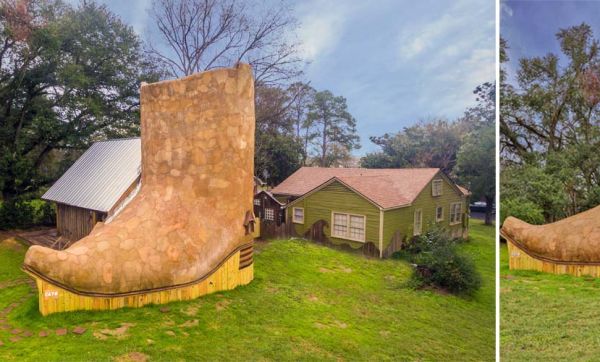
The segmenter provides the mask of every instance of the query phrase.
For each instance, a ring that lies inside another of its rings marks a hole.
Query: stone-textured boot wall
[[[24,269],[46,283],[80,295],[103,296],[129,295],[192,285],[223,268],[224,263],[235,255],[240,260],[240,249],[247,265],[252,251],[244,251],[252,241],[252,233],[248,231],[252,219],[254,134],[255,128],[253,82],[250,66],[242,64],[233,69],[221,69],[193,75],[181,79],[145,85],[141,88],[142,165],[142,187],[136,198],[108,225],[97,224],[91,234],[64,251],[59,251],[37,246],[31,247],[25,257]]]
[[[595,208],[548,225],[531,225],[513,217],[507,218],[503,224],[501,234],[509,243],[510,265],[512,269],[530,269],[550,272],[559,274],[590,275],[600,275],[600,223],[600,207]]]

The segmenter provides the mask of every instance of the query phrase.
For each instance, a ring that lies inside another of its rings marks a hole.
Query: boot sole
[[[84,292],[75,290],[52,280],[23,265],[22,269],[34,279],[37,285],[40,313],[45,316],[53,313],[82,310],[111,310],[128,307],[137,308],[150,304],[163,304],[175,301],[191,300],[212,293],[220,291],[231,290],[241,285],[248,285],[254,278],[253,249],[253,243],[242,246],[229,255],[222,263],[206,275],[198,280],[184,284],[147,290],[110,294]]]
[[[587,262],[587,263],[556,260],[537,255],[527,250],[517,241],[512,238],[501,230],[499,235],[507,241],[509,257],[509,269],[514,270],[530,270],[556,274],[567,274],[577,276],[583,276],[600,277],[600,262]]]

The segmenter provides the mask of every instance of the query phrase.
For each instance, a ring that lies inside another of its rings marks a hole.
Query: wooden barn
[[[381,257],[387,257],[400,248],[403,242],[436,226],[445,228],[453,237],[466,237],[468,233],[468,202],[469,192],[456,184],[440,170],[431,168],[392,169],[332,168],[302,167],[272,190],[273,197],[285,204],[285,219],[292,226],[291,230],[293,234],[317,241],[353,249],[362,249],[364,254]]]
[[[41,198],[56,203],[57,227],[57,236],[68,242],[62,244],[62,248],[88,235],[97,222],[104,221],[117,214],[128,201],[136,194],[140,184],[141,166],[141,144],[139,138],[129,138],[104,141],[94,143],[52,186]]]

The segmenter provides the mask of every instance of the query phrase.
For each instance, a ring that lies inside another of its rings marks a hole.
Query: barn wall
[[[58,235],[62,236],[72,241],[76,241],[88,235],[91,231],[96,222],[101,221],[105,218],[106,214],[90,210],[62,204],[57,204],[57,229]]]

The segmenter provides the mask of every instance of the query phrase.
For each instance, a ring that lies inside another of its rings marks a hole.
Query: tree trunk
[[[327,132],[326,134],[327,128],[327,122],[325,121],[323,122],[323,126],[322,133],[323,131],[322,138],[322,150],[320,166],[322,167],[326,167],[325,163],[326,163],[327,142]]]
[[[492,214],[494,198],[489,196],[484,197],[486,201],[485,220],[484,224],[487,225],[492,225]]]

